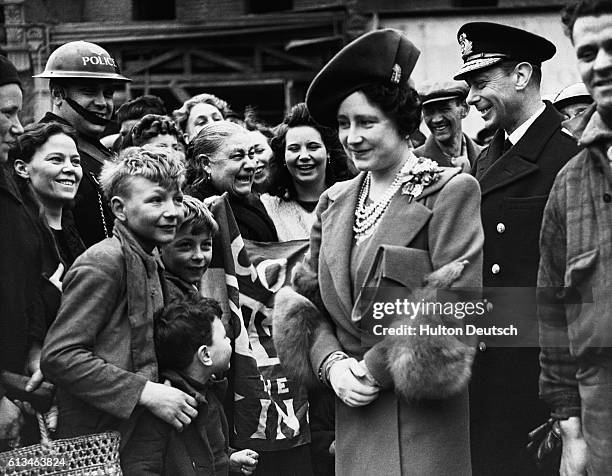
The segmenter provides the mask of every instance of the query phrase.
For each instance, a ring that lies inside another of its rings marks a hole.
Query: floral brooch
[[[437,162],[427,158],[419,158],[412,168],[401,172],[400,184],[402,184],[401,193],[404,195],[409,195],[409,202],[421,195],[424,189],[437,181],[440,177],[442,171]]]

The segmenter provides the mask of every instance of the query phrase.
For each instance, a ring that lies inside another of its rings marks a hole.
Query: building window
[[[139,21],[176,20],[176,13],[175,0],[133,0],[133,20]]]
[[[498,6],[498,0],[453,0],[453,6],[458,7],[471,7],[492,6]]]
[[[291,10],[293,9],[293,0],[246,0],[246,12],[254,14],[275,12]]]

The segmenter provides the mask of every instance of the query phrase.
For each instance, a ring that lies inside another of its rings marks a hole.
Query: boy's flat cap
[[[396,85],[408,81],[418,59],[420,52],[402,32],[394,29],[382,29],[365,34],[347,45],[328,62],[312,81],[306,96],[306,103],[313,118],[324,126],[337,127],[337,111],[340,104],[346,97],[365,86],[373,84]]]

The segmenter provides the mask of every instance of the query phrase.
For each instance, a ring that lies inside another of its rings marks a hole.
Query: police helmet
[[[127,82],[132,80],[122,75],[116,62],[105,49],[96,44],[84,41],[73,41],[65,44],[56,49],[49,57],[43,72],[32,77],[39,78],[47,78],[51,79],[60,78],[74,78],[91,79],[110,80],[114,82]]]

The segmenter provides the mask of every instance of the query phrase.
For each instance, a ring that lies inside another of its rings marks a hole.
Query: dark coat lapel
[[[544,111],[535,121],[519,141],[506,153],[493,162],[479,180],[483,196],[493,191],[517,180],[538,170],[537,160],[550,138],[560,126],[560,116],[548,102]],[[503,145],[503,138],[504,132],[500,130],[496,134],[494,141],[487,152],[487,159],[499,152],[499,141]]]
[[[350,271],[350,259],[353,235],[354,214],[361,185],[366,174],[363,173],[348,182],[347,186],[337,191],[330,191],[329,198],[332,202],[322,214],[322,243],[326,244],[321,250],[325,257],[325,261],[329,270],[338,298],[342,305],[347,316],[351,316],[352,306]]]
[[[468,159],[471,165],[473,165],[481,151],[481,147],[476,144],[470,137],[464,134],[466,145]]]

